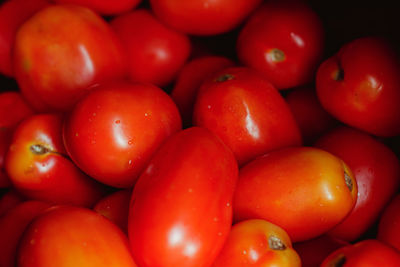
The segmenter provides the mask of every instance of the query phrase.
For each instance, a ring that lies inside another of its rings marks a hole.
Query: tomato
[[[264,220],[255,219],[239,222],[233,226],[230,233],[220,254],[211,266],[215,267],[219,266],[223,267],[228,266],[233,267],[238,266],[278,266],[282,267],[286,266],[291,267],[301,266],[300,257],[293,248],[289,236],[282,228]]]
[[[379,219],[378,230],[377,235],[377,239],[396,248],[396,249],[400,251],[400,227],[399,229],[400,221],[400,215],[399,211],[400,207],[400,195],[397,194],[388,204],[383,211]]]
[[[19,26],[26,20],[36,12],[48,5],[50,1],[44,0],[10,0],[6,1],[2,1],[0,4],[0,73],[12,77],[14,76],[12,65],[12,50],[14,42],[15,35]]]
[[[10,187],[11,183],[7,174],[5,170],[5,157],[10,145],[12,137],[13,131],[13,129],[5,128],[0,127],[0,188],[6,188]]]
[[[93,10],[98,13],[105,15],[113,15],[118,14],[129,11],[137,6],[142,0],[115,0],[111,1],[105,0],[52,0],[56,3],[63,4],[72,4],[84,6],[89,8]]]
[[[241,30],[237,42],[237,55],[239,59],[244,65],[249,66],[259,71],[278,89],[286,89],[306,84],[313,81],[315,71],[322,58],[324,43],[324,35],[322,23],[316,13],[302,1],[266,1],[249,19]]]
[[[65,204],[70,204],[88,206],[93,205],[104,193],[104,187],[89,177],[82,172],[73,163],[67,156],[62,140],[62,117],[57,114],[38,114],[27,118],[19,124],[15,131],[8,151],[5,160],[5,169],[14,187],[25,196],[39,200]]]
[[[391,45],[389,41],[376,37],[365,37],[357,39],[351,41],[342,46],[338,53],[327,59],[320,65],[316,77],[316,86],[318,97],[323,107],[331,114],[339,120],[351,126],[368,132],[372,134],[385,137],[399,135],[400,133],[400,110],[398,107],[400,96],[400,58]]]
[[[357,267],[361,266],[366,267],[374,267],[378,266],[383,267],[391,267],[400,266],[400,253],[396,251],[393,247],[386,245],[378,240],[370,239],[366,239],[358,242],[354,244],[343,247],[335,251],[327,257],[321,265],[321,267],[339,266],[348,267]]]
[[[184,65],[177,77],[171,92],[171,96],[179,109],[183,121],[183,125],[188,127],[192,125],[193,107],[197,96],[197,92],[204,80],[215,73],[229,67],[233,66],[234,64],[230,59],[220,56],[203,56],[194,59]]]
[[[236,222],[248,219],[258,218],[266,220],[283,228],[289,235],[293,242],[302,241],[316,237],[326,232],[345,218],[353,208],[357,197],[357,184],[351,171],[343,161],[335,156],[320,149],[309,147],[294,147],[277,150],[269,153],[264,156],[254,160],[241,168],[233,202],[234,218]]]
[[[28,225],[36,216],[42,212],[47,208],[50,207],[50,204],[44,202],[38,201],[24,201],[13,208],[7,212],[4,216],[0,217],[0,252],[0,266],[5,267],[16,267],[16,254],[19,241],[22,236],[25,229]]]
[[[228,235],[232,222],[232,198],[238,175],[238,167],[233,154],[218,138],[206,129],[198,127],[192,127],[177,133],[168,139],[155,154],[141,175],[133,190],[128,220],[128,229],[131,246],[134,257],[139,266],[210,266],[220,251]]]
[[[301,144],[301,137],[299,129],[287,104],[277,90],[266,80],[251,69],[243,67],[232,67],[217,73],[204,82],[199,90],[194,108],[193,121],[194,125],[204,127],[210,130],[225,142],[233,151],[240,165],[244,164],[254,158],[274,149]]]
[[[174,0],[150,0],[151,7],[156,16],[165,23],[178,30],[189,34],[200,35],[211,35],[220,34],[231,30],[240,24],[262,1],[260,0],[237,0],[233,3],[228,0],[213,0],[215,1],[203,0],[180,1]]]
[[[1,217],[9,211],[7,210],[9,210],[16,206],[25,200],[25,198],[14,189],[10,189],[5,192],[6,193],[1,194],[0,199],[0,217]]]
[[[178,72],[190,55],[191,45],[188,36],[169,28],[157,20],[148,10],[140,9],[117,16],[110,23],[112,27],[119,37],[125,47],[128,64],[128,70],[129,78],[133,81],[145,82],[152,83],[159,86],[166,86],[174,80]]]
[[[0,93],[0,128],[13,128],[23,119],[33,114],[34,112],[30,106],[26,102],[23,98],[20,92],[10,91]]]
[[[398,190],[400,183],[400,161],[392,151],[385,145],[366,133],[358,130],[347,127],[340,127],[330,132],[323,136],[314,145],[339,157],[346,162],[354,174],[358,187],[358,197],[354,208],[346,219],[328,233],[340,239],[350,241],[354,241],[362,236],[377,220],[383,209]]]
[[[75,105],[64,124],[64,141],[68,153],[72,159],[81,169],[92,177],[101,182],[115,187],[124,188],[132,187],[154,153],[164,140],[173,133],[181,129],[181,121],[177,107],[169,96],[159,88],[150,84],[133,83],[119,81],[98,87],[90,92]]]
[[[101,215],[89,209],[71,206],[59,206],[48,209],[33,220],[26,229],[20,243],[17,256],[17,263],[19,267],[44,267],[51,266],[74,267],[107,267],[111,266],[126,267],[132,267],[136,266],[130,253],[128,239],[119,228]]]
[[[39,11],[21,26],[16,35],[13,60],[15,76],[22,93],[29,103],[36,109],[40,111],[68,111],[80,97],[94,85],[125,75],[125,65],[122,47],[111,27],[98,15],[92,11],[84,7],[69,5],[53,5]]]

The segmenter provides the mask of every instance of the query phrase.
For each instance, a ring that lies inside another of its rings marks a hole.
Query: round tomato
[[[89,8],[101,14],[106,15],[113,15],[118,14],[129,11],[137,6],[142,0],[115,0],[111,1],[107,0],[52,0],[55,2],[61,4],[71,4],[84,6]]]

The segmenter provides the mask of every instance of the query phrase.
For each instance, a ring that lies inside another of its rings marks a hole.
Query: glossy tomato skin
[[[116,0],[112,1],[104,0],[54,0],[55,3],[62,4],[71,4],[84,6],[89,8],[100,14],[105,15],[114,15],[129,11],[135,8],[142,0]]]
[[[264,156],[254,160],[242,167],[240,171],[238,184],[235,191],[233,206],[235,222],[255,218],[263,219],[282,227],[288,234],[293,242],[302,241],[316,237],[326,232],[345,218],[354,206],[357,196],[357,184],[351,171],[344,162],[335,156],[320,149],[309,147],[293,147],[277,150],[269,153]]]
[[[185,64],[179,73],[172,89],[171,96],[175,103],[176,103],[181,115],[184,126],[189,127],[192,125],[193,108],[197,95],[197,93],[202,83],[210,76],[219,71],[221,71],[226,68],[234,66],[234,62],[226,57],[209,55],[205,56],[201,56],[190,61]]]
[[[16,206],[6,213],[4,216],[0,217],[0,237],[1,235],[0,244],[0,266],[5,267],[16,267],[16,256],[18,244],[22,236],[25,229],[32,220],[43,211],[51,206],[50,204],[45,202],[39,201],[29,200],[31,201],[25,201]]]
[[[232,67],[217,73],[204,82],[199,90],[194,108],[193,121],[194,125],[208,128],[220,138],[232,149],[240,165],[244,164],[254,158],[274,149],[301,144],[301,134],[293,116],[287,104],[277,90],[266,80],[251,69],[243,67]]]
[[[400,252],[400,215],[399,211],[400,207],[400,196],[396,195],[388,204],[383,211],[379,220],[377,236],[377,239],[396,248]]]
[[[110,23],[112,27],[120,39],[125,49],[128,63],[128,76],[133,81],[146,82],[154,84],[158,86],[165,86],[172,82],[190,55],[191,48],[191,44],[189,39],[186,35],[169,28],[160,22],[146,9],[142,9],[122,14],[114,18]]]
[[[240,61],[245,65],[253,68],[259,71],[278,89],[286,89],[306,84],[312,81],[316,70],[322,58],[324,44],[324,33],[322,23],[316,13],[302,1],[290,1],[267,1],[250,17],[243,28],[240,32],[237,41],[237,54]]]
[[[20,27],[16,35],[13,59],[15,76],[22,93],[29,103],[36,109],[40,111],[68,111],[80,97],[94,85],[125,75],[126,68],[123,56],[123,50],[119,41],[109,25],[98,15],[89,9],[80,6],[70,5],[51,5],[35,14]]]
[[[219,139],[206,129],[198,127],[193,127],[184,130],[170,137],[158,150],[139,179],[134,188],[131,201],[128,222],[128,229],[131,246],[134,257],[139,266],[210,266],[220,251],[229,233],[232,222],[232,197],[238,174],[238,166],[233,154]]]
[[[116,187],[125,188],[132,187],[140,174],[157,148],[168,136],[181,129],[181,121],[178,109],[170,97],[159,88],[150,84],[132,83],[124,81],[117,81],[99,87],[93,90],[77,103],[64,123],[63,137],[66,148],[73,161],[85,172],[102,183]]]
[[[261,0],[239,0],[234,3],[228,0],[219,0],[215,1],[201,0],[182,1],[170,0],[150,0],[151,7],[156,16],[162,21],[173,28],[186,33],[196,35],[211,35],[220,34],[231,30],[243,21],[261,2]]]
[[[394,248],[374,239],[367,239],[358,242],[354,244],[343,247],[335,251],[328,256],[321,265],[321,267],[337,266],[350,267],[356,267],[360,266],[367,267],[376,267],[374,266],[391,267],[400,266],[400,253]]]
[[[339,120],[351,126],[368,132],[375,135],[387,137],[400,134],[400,111],[398,107],[398,99],[400,99],[400,58],[391,45],[387,40],[374,37],[365,37],[363,38],[355,39],[341,47],[338,53],[327,59],[319,66],[316,77],[316,86],[318,97],[323,107],[331,114]]]
[[[215,267],[221,266],[222,267],[228,266],[232,267],[249,266],[271,266],[292,267],[301,266],[300,257],[293,248],[289,236],[282,228],[264,220],[255,219],[239,222],[233,226],[222,250],[212,266]]]
[[[15,131],[8,151],[5,160],[5,169],[14,187],[24,195],[30,198],[45,201],[63,204],[70,204],[88,206],[93,205],[104,193],[104,187],[86,175],[79,169],[75,165],[67,156],[62,139],[62,119],[61,115],[55,114],[37,114],[26,119],[18,125]]]
[[[398,190],[400,183],[400,161],[392,151],[385,145],[366,133],[349,127],[339,127],[321,137],[314,145],[339,157],[346,162],[354,174],[358,187],[358,197],[354,208],[347,218],[329,232],[329,234],[343,240],[354,241],[362,236],[377,220],[383,209]]]
[[[17,258],[18,267],[41,267],[52,266],[75,267],[104,267],[108,266],[129,267],[136,267],[129,249],[128,239],[118,227],[99,214],[89,209],[80,207],[70,206],[57,206],[49,209],[35,218],[27,228],[21,240],[18,251]]]
[[[22,0],[8,0],[0,3],[0,73],[9,77],[13,77],[12,56],[12,49],[14,41],[15,35],[19,26],[26,20],[36,12],[43,8],[47,5],[49,5],[49,1],[45,0],[32,0],[28,1]]]

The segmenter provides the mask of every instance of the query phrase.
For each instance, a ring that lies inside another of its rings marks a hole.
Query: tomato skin
[[[148,10],[141,9],[117,16],[109,23],[120,39],[125,48],[128,64],[128,75],[130,79],[135,82],[145,82],[154,84],[158,86],[165,86],[172,82],[181,68],[189,57],[191,49],[191,44],[189,39],[186,35],[169,28],[157,20]]]
[[[51,204],[40,201],[29,200],[31,201],[25,201],[19,204],[7,212],[4,216],[0,217],[0,252],[0,266],[5,267],[16,267],[16,256],[18,244],[22,236],[25,229],[32,220],[43,211],[51,206]]]
[[[400,215],[399,211],[400,207],[400,195],[397,194],[389,203],[385,208],[382,213],[379,219],[378,230],[377,235],[377,239],[396,248],[396,249],[400,251],[400,233],[399,229],[400,221]]]
[[[351,171],[342,160],[331,154],[320,149],[309,147],[293,147],[277,150],[269,153],[264,156],[254,160],[241,168],[239,175],[239,180],[235,192],[233,206],[235,222],[255,218],[263,219],[282,227],[289,235],[293,242],[302,241],[316,237],[326,232],[344,219],[354,206],[357,196],[357,186]],[[347,182],[345,178],[346,173],[351,183]]]
[[[335,251],[328,256],[321,265],[321,267],[339,266],[348,267],[356,267],[360,266],[367,267],[374,267],[378,266],[387,267],[391,267],[400,266],[400,253],[394,248],[374,239],[367,239],[358,242],[354,244],[343,247]]]
[[[65,146],[72,160],[85,172],[95,179],[105,184],[120,188],[133,187],[140,173],[144,169],[152,155],[158,147],[167,137],[181,129],[181,121],[177,107],[169,96],[159,88],[150,84],[132,83],[124,81],[117,81],[99,87],[93,90],[77,103],[64,123],[64,129],[63,133]]]
[[[329,234],[343,240],[354,241],[365,233],[378,219],[383,209],[398,190],[400,183],[400,161],[392,151],[385,145],[366,133],[349,127],[340,127],[333,130],[320,138],[314,145],[339,157],[346,162],[354,174],[358,187],[358,196],[355,206],[346,219],[329,231]]]
[[[5,170],[5,157],[12,139],[13,129],[0,127],[0,188],[7,188],[11,186],[11,183],[9,178]]]
[[[72,267],[104,267],[108,266],[129,267],[136,267],[129,249],[129,243],[127,238],[119,228],[101,215],[89,209],[80,207],[70,206],[57,206],[49,209],[35,218],[27,228],[21,240],[20,245],[18,250],[17,261],[19,267],[44,267],[49,266]]]
[[[8,0],[0,3],[0,73],[7,76],[12,77],[14,76],[12,64],[12,49],[14,41],[15,35],[19,26],[26,20],[36,12],[48,5],[50,1],[44,0],[32,0],[28,1],[24,0]]]
[[[129,11],[136,7],[142,0],[116,0],[112,1],[104,0],[52,0],[56,3],[61,4],[72,4],[84,6],[89,8],[103,15],[114,15]]]
[[[316,77],[316,86],[318,97],[323,107],[331,114],[342,122],[375,135],[386,137],[400,135],[400,111],[398,107],[398,100],[400,97],[400,58],[393,48],[387,40],[374,37],[365,37],[363,38],[355,39],[341,47],[338,53],[327,59],[319,66]]]
[[[80,6],[68,5],[52,5],[38,12],[23,24],[19,29],[16,35],[13,58],[15,77],[23,95],[32,106],[39,111],[68,111],[80,97],[94,85],[125,75],[126,68],[121,44],[109,25],[98,15],[89,9]]]
[[[277,90],[266,80],[251,69],[243,67],[232,67],[217,73],[203,83],[198,93],[194,108],[193,121],[194,125],[208,128],[220,138],[232,149],[240,166],[254,158],[274,149],[301,144],[301,137],[299,129],[287,104]]]
[[[0,93],[0,128],[13,128],[23,119],[29,116],[34,114],[34,112],[30,106],[26,102],[23,98],[20,92],[9,91]]]
[[[289,237],[285,231],[280,227],[266,221],[257,219],[241,221],[233,226],[222,250],[212,266],[215,267],[221,266],[222,267],[228,266],[232,267],[239,266],[271,266],[292,267],[301,266],[300,257],[293,248]]]
[[[14,187],[25,196],[34,199],[62,204],[70,204],[88,206],[93,205],[104,193],[104,187],[86,175],[79,169],[74,164],[71,160],[66,157],[66,152],[62,140],[62,116],[58,114],[37,114],[26,119],[19,124],[15,131],[8,151],[5,160],[5,169]]]
[[[5,193],[0,196],[0,217],[1,217],[9,211],[7,210],[9,210],[16,206],[25,200],[25,198],[14,189],[8,189]]]
[[[238,175],[238,166],[232,153],[219,139],[206,129],[198,127],[193,127],[184,130],[170,137],[160,148],[153,157],[145,171],[143,172],[134,188],[131,201],[128,222],[128,229],[131,246],[134,257],[139,266],[210,266],[222,248],[232,224],[232,207],[231,202]]]
[[[202,83],[210,76],[217,72],[229,67],[231,67],[235,64],[230,59],[220,56],[211,56],[209,55],[196,58],[185,64],[178,75],[171,92],[171,96],[175,103],[176,103],[182,117],[183,125],[189,127],[192,125],[193,108],[196,99],[197,93]]]
[[[262,1],[260,0],[237,0],[234,4],[228,0],[219,0],[215,1],[201,0],[182,1],[176,0],[150,0],[151,7],[156,16],[162,21],[173,28],[185,33],[196,35],[211,35],[220,34],[231,30],[244,20]]]
[[[322,23],[316,13],[302,1],[267,1],[255,12],[250,17],[240,32],[237,41],[237,54],[240,61],[245,65],[254,68],[264,75],[277,89],[286,89],[306,84],[313,80],[315,72],[322,57],[324,45],[324,33]]]

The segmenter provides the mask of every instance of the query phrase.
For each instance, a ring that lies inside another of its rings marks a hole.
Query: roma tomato
[[[229,0],[213,0],[215,1],[203,0],[180,1],[172,0],[150,0],[151,7],[156,16],[165,23],[178,30],[189,34],[200,35],[209,35],[220,34],[231,30],[241,23],[261,2],[261,0],[237,0],[233,3]]]
[[[115,0],[111,1],[107,0],[52,0],[55,2],[61,4],[72,4],[84,6],[89,8],[103,15],[114,15],[129,11],[137,6],[142,0]]]
[[[224,267],[228,266],[232,267],[251,266],[261,266],[266,267],[270,266],[291,267],[301,266],[300,257],[293,248],[289,236],[282,228],[264,220],[254,219],[240,222],[233,226],[222,250],[212,266],[215,267]]]
[[[316,13],[302,1],[266,1],[249,19],[239,34],[237,41],[237,54],[240,61],[245,65],[253,68],[259,71],[278,89],[285,89],[303,85],[312,81],[316,70],[322,58],[324,43],[324,35],[322,23]]]
[[[271,152],[262,157],[254,160],[241,168],[237,187],[235,191],[233,206],[235,221],[257,218],[263,219],[282,227],[289,235],[293,242],[302,241],[316,237],[326,232],[345,218],[354,206],[357,196],[357,185],[351,171],[343,161],[335,156],[320,149],[309,147],[296,147],[294,148],[287,148]]]
[[[18,125],[15,131],[8,151],[5,160],[5,169],[14,187],[24,195],[30,198],[57,203],[90,206],[100,199],[104,193],[104,187],[83,173],[67,156],[62,139],[62,117],[57,114],[37,114],[26,119]]]
[[[374,267],[378,266],[383,267],[395,267],[400,266],[400,254],[397,250],[392,247],[385,244],[377,240],[371,239],[366,239],[368,240],[363,240],[351,245],[345,246],[335,251],[328,256],[323,262],[320,266],[321,267],[341,266],[346,267]]]
[[[191,45],[189,38],[185,35],[181,33],[169,28],[160,22],[147,10],[142,9],[126,13],[116,17],[110,22],[112,27],[119,37],[125,49],[128,63],[128,72],[129,78],[133,81],[146,82],[154,84],[158,86],[165,86],[172,82],[190,55]]]
[[[68,111],[76,101],[93,85],[125,75],[125,65],[122,47],[111,27],[98,15],[89,9],[80,6],[70,5],[52,5],[41,10],[24,23],[19,29],[16,35],[13,60],[15,76],[22,93],[29,103],[36,109],[40,111]]]
[[[155,151],[164,140],[173,133],[181,129],[181,121],[178,109],[170,97],[158,87],[149,84],[133,83],[118,81],[97,88],[89,93],[75,105],[64,123],[64,140],[68,154],[77,165],[85,172],[102,183],[116,187],[125,188],[132,187]]]
[[[385,208],[380,217],[378,226],[377,239],[390,245],[394,247],[400,251],[400,212],[399,214],[400,206],[400,195],[396,195]]]
[[[128,239],[119,228],[101,215],[89,209],[71,206],[57,206],[48,209],[33,220],[26,229],[23,235],[18,249],[17,260],[18,267],[46,267],[51,266],[74,267],[136,267],[129,249]]]
[[[358,130],[346,127],[340,127],[328,133],[315,142],[315,146],[325,150],[339,157],[346,162],[354,174],[358,188],[358,197],[354,208],[346,219],[329,231],[329,234],[343,240],[353,241],[362,236],[377,220],[383,209],[398,190],[400,183],[400,162],[394,153],[385,145],[366,133]]]
[[[210,266],[220,251],[228,235],[232,222],[232,198],[238,175],[238,167],[233,154],[219,139],[206,129],[198,127],[193,127],[182,131],[170,137],[158,150],[140,177],[134,188],[130,205],[128,224],[128,229],[131,246],[134,257],[139,266]]]
[[[331,114],[339,120],[351,126],[368,132],[372,134],[385,137],[399,135],[400,133],[400,109],[398,108],[400,96],[400,58],[391,45],[387,40],[374,37],[364,37],[352,41],[344,45],[338,53],[324,61],[320,66],[317,72],[316,81],[316,86],[318,97],[323,107]]]
[[[198,93],[194,108],[193,121],[194,125],[204,127],[212,131],[232,149],[240,165],[244,164],[254,158],[274,149],[301,144],[301,134],[289,107],[277,90],[266,80],[251,69],[244,67],[232,67],[219,72],[212,76],[203,83]]]

